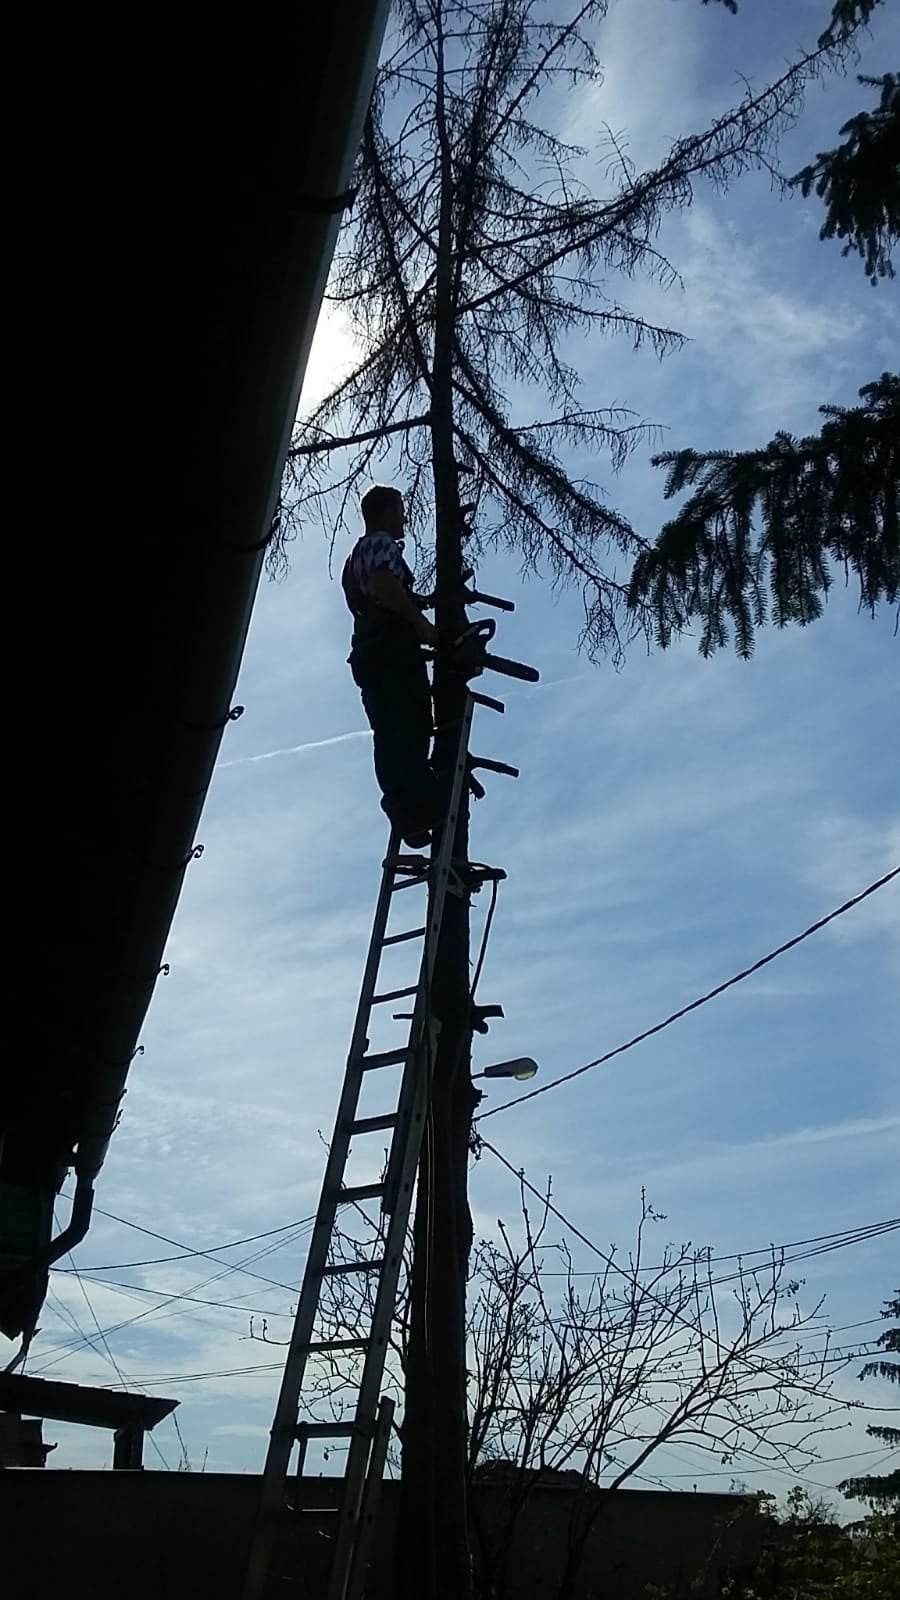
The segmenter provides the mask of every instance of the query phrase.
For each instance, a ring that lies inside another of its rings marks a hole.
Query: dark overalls
[[[353,551],[342,572],[342,587],[355,623],[349,664],[374,736],[374,761],[376,777],[382,793],[382,809],[402,833],[418,833],[431,827],[439,820],[437,782],[428,760],[433,724],[430,686],[419,641],[409,623],[365,594],[353,573]],[[412,594],[414,579],[409,568],[401,561],[404,587]]]

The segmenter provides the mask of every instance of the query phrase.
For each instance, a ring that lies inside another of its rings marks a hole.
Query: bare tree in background
[[[590,346],[617,336],[664,352],[679,344],[679,334],[633,314],[614,287],[641,272],[668,284],[677,276],[654,242],[663,215],[689,205],[698,181],[723,185],[751,167],[769,166],[778,135],[798,113],[806,84],[846,51],[848,38],[829,38],[707,128],[677,139],[657,168],[637,172],[602,122],[603,74],[593,46],[607,0],[574,4],[566,17],[542,0],[400,0],[364,134],[356,202],[335,263],[330,300],[345,307],[361,354],[354,367],[300,423],[290,457],[276,567],[294,531],[319,517],[333,539],[376,470],[404,487],[422,560],[436,576],[436,624],[451,638],[465,625],[463,570],[489,548],[505,548],[558,584],[577,584],[584,599],[583,643],[592,657],[620,656],[628,639],[649,625],[643,609],[628,611],[628,573],[646,544],[591,477],[570,473],[561,458],[621,461],[642,435],[643,423],[620,406],[584,407],[571,355],[573,334]],[[442,1025],[434,1068],[430,1133],[420,1166],[407,1352],[399,1593],[411,1600],[466,1600],[472,1591],[466,1501],[465,1289],[472,1234],[467,1195],[467,1160],[474,1099],[470,1078],[469,904],[453,896],[445,911],[431,1006]],[[449,770],[465,687],[439,657],[435,668],[436,768]],[[574,90],[595,110],[601,163],[554,131]],[[456,859],[468,859],[468,813],[463,811],[456,842]]]
[[[828,1339],[813,1357],[802,1345],[822,1307],[802,1313],[780,1251],[752,1270],[738,1260],[736,1270],[717,1277],[709,1250],[670,1244],[648,1265],[647,1226],[662,1219],[644,1199],[632,1250],[621,1263],[611,1251],[605,1267],[584,1286],[565,1241],[547,1244],[550,1186],[533,1224],[524,1188],[521,1195],[522,1229],[518,1244],[501,1225],[501,1244],[484,1242],[476,1250],[477,1279],[470,1323],[473,1358],[470,1475],[490,1477],[507,1488],[505,1521],[488,1529],[475,1520],[486,1594],[503,1598],[517,1527],[536,1486],[567,1471],[575,1485],[556,1600],[574,1597],[589,1541],[608,1504],[608,1493],[634,1482],[646,1483],[657,1452],[674,1443],[697,1446],[722,1466],[740,1461],[801,1471],[817,1458],[816,1440],[835,1426],[844,1406],[833,1394],[833,1377],[852,1359],[849,1353],[834,1354]]]
[[[467,1480],[497,1485],[489,1519],[480,1518],[477,1497],[471,1497],[481,1595],[502,1600],[511,1590],[516,1536],[536,1489],[566,1473],[573,1486],[556,1600],[572,1600],[590,1540],[609,1500],[593,1491],[652,1482],[656,1454],[670,1445],[689,1445],[707,1454],[718,1468],[751,1464],[802,1472],[818,1459],[817,1440],[841,1424],[847,1405],[833,1395],[833,1379],[855,1359],[854,1351],[835,1349],[821,1320],[821,1302],[804,1314],[780,1250],[752,1269],[740,1260],[719,1276],[709,1250],[686,1244],[659,1249],[648,1242],[651,1226],[665,1220],[643,1198],[633,1246],[621,1260],[614,1247],[598,1274],[577,1273],[567,1240],[554,1235],[549,1186],[536,1205],[520,1190],[520,1222],[514,1230],[499,1222],[497,1240],[479,1240],[472,1253],[467,1329],[469,1425]],[[371,1319],[370,1286],[353,1276],[328,1279],[324,1324],[328,1338],[354,1338]],[[319,1357],[310,1401],[317,1417],[352,1415],[358,1375],[353,1354]],[[388,1358],[387,1387],[401,1406],[408,1355],[410,1266],[408,1261]],[[357,1207],[353,1225],[335,1236],[334,1261],[352,1260],[378,1246],[382,1225]],[[805,1341],[812,1332],[825,1339],[813,1354]]]

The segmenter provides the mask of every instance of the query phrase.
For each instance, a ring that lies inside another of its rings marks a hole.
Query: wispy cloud
[[[883,1135],[900,1128],[900,1115],[888,1115],[880,1118],[857,1118],[820,1126],[806,1126],[748,1145],[735,1148],[751,1150],[761,1149],[766,1150],[823,1144]]]
[[[635,649],[619,675],[576,657],[580,598],[524,582],[506,551],[487,552],[478,583],[517,599],[497,649],[542,668],[546,694],[503,682],[506,717],[479,716],[477,749],[522,768],[520,784],[498,780],[473,815],[472,852],[507,870],[480,993],[507,1013],[475,1047],[477,1064],[532,1053],[547,1080],[621,1042],[826,913],[898,860],[894,646],[891,621],[872,625],[838,585],[824,619],[808,630],[762,631],[754,662],[701,661],[691,640],[664,655]],[[348,619],[339,586],[327,576],[327,545],[313,532],[295,547],[291,579],[260,589],[239,689],[250,714],[229,730],[226,768],[249,771],[214,784],[202,822],[206,855],[189,873],[167,951],[172,974],[159,984],[97,1199],[103,1207],[195,1247],[256,1233],[313,1212],[342,1076],[385,838],[360,702],[345,664]],[[596,1074],[496,1120],[499,1147],[535,1181],[552,1172],[560,1205],[600,1245],[630,1240],[642,1184],[669,1215],[656,1237],[693,1237],[724,1252],[872,1221],[896,1210],[898,984],[893,970],[900,891],[890,887],[748,983]],[[713,203],[698,188],[696,213],[662,241],[686,276],[663,315],[693,335],[687,350],[664,365],[611,343],[577,351],[587,405],[619,398],[671,425],[670,444],[756,446],[773,425],[805,430],[823,400],[848,398],[870,372],[879,316],[887,361],[890,307],[837,248],[817,243],[818,214],[749,181]],[[610,92],[584,108],[583,142],[593,143],[603,118],[631,130],[634,158],[652,161],[668,139],[733,95],[732,62],[761,80],[794,42],[795,7],[770,8],[772,17],[646,0],[647,27],[635,32],[631,7],[613,8],[602,41]],[[109,1337],[128,1376],[202,1373],[277,1361],[281,1351],[250,1341],[247,1312],[179,1301]],[[195,1463],[211,1445],[209,1469],[259,1470],[279,1377],[275,1370],[177,1386],[180,1425]],[[149,1288],[270,1309],[277,1338],[292,1294],[203,1260],[141,1266],[171,1250],[99,1215],[78,1262],[133,1262],[126,1277]],[[827,1289],[834,1322],[873,1316],[891,1281],[891,1240],[805,1263],[805,1305]],[[473,1208],[483,1233],[516,1216],[516,1180],[485,1158],[472,1171]],[[610,495],[648,533],[659,523],[661,476],[635,455]],[[91,1321],[75,1279],[58,1273],[34,1357]],[[308,406],[350,354],[349,326],[336,311],[323,320],[303,398]],[[810,107],[795,165],[826,143],[858,95],[852,80]],[[104,1327],[147,1310],[148,1296],[91,1283],[87,1289]],[[247,1267],[288,1286],[299,1282],[307,1239],[302,1234]],[[47,1375],[112,1383],[104,1353],[83,1346]],[[106,1463],[109,1444],[86,1429],[77,1444],[59,1427],[59,1465]],[[365,1112],[385,1112],[392,1086],[373,1073]],[[173,1426],[159,1440],[178,1459]]]

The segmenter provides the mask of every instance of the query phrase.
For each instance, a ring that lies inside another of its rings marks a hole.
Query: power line
[[[782,1367],[792,1372],[826,1368],[835,1365],[847,1366],[855,1360],[869,1359],[876,1351],[864,1349],[838,1348],[828,1354],[823,1352],[816,1356],[806,1351],[803,1360],[792,1360],[790,1352],[772,1355],[773,1368]],[[703,1370],[699,1368],[678,1367],[668,1371],[662,1368],[646,1380],[648,1384],[669,1388],[696,1381],[703,1377]],[[553,1325],[559,1328],[582,1331],[582,1324],[556,1320]],[[583,1388],[603,1387],[606,1379],[581,1379]],[[531,1380],[527,1378],[520,1380],[523,1388],[531,1382],[540,1383],[540,1379]],[[662,1358],[672,1362],[672,1357]]]
[[[795,1241],[773,1243],[745,1251],[700,1257],[700,1265],[744,1259],[749,1256],[766,1253],[780,1257],[778,1265],[786,1265],[811,1258],[822,1252],[815,1250],[792,1256],[779,1254],[806,1244],[816,1244],[820,1241],[833,1241],[824,1248],[840,1248],[881,1236],[900,1227],[899,1218]],[[217,1309],[225,1309],[253,1315],[290,1318],[294,1312],[236,1302],[229,1302],[137,1284],[98,1278],[81,1269],[52,1268],[55,1273],[65,1276],[78,1269],[85,1280],[133,1298],[137,1295],[153,1295],[171,1303],[177,1300]],[[597,1269],[540,1269],[535,1275],[548,1278],[597,1277]],[[807,1337],[818,1336],[879,1324],[883,1319],[877,1317],[839,1326],[808,1330]],[[744,1273],[721,1276],[712,1280],[716,1285],[750,1275],[768,1268],[769,1261],[762,1266],[748,1267]],[[655,1274],[667,1270],[663,1263],[649,1267],[638,1267],[636,1273]]]
[[[645,1286],[638,1283],[637,1279],[618,1263],[613,1256],[603,1250],[574,1224],[571,1220],[525,1177],[523,1169],[516,1170],[500,1152],[485,1139],[480,1138],[481,1147],[488,1150],[509,1172],[525,1188],[552,1214],[612,1270],[631,1284],[637,1286],[646,1298],[655,1302],[668,1314],[684,1325],[692,1335],[696,1335],[696,1327]],[[900,1408],[870,1406],[863,1402],[842,1401],[849,1408],[868,1411],[884,1410],[893,1412]],[[753,1371],[760,1371],[745,1355],[738,1358]],[[791,1330],[787,1329],[782,1332],[789,1334]]]
[[[104,1267],[87,1267],[86,1271],[117,1270],[119,1266],[125,1268],[189,1258],[204,1257],[223,1265],[213,1252],[234,1247],[285,1232],[295,1227],[301,1228],[316,1221],[314,1214],[259,1234],[202,1249],[189,1247],[182,1241],[169,1237],[128,1219],[95,1206],[94,1212],[134,1230],[175,1246],[182,1254],[175,1256],[114,1264]],[[261,1278],[279,1287],[290,1287],[269,1279]],[[259,1277],[261,1275],[249,1273],[249,1276]],[[233,1270],[244,1270],[236,1266]]]
[[[882,888],[900,874],[900,867],[896,867],[828,914],[748,967],[624,1043],[595,1059],[528,1092],[480,1114],[474,1121],[480,1122],[505,1110],[522,1104],[548,1092],[617,1057],[658,1033],[749,977],[808,938]]]
[[[124,1391],[128,1391],[128,1385],[120,1367],[112,1353],[105,1334],[100,1325],[86,1289],[79,1276],[70,1252],[67,1254],[72,1265],[82,1294],[103,1345],[107,1358],[114,1370]],[[151,1445],[162,1462],[165,1469],[170,1472],[171,1467],[158,1443],[153,1436],[152,1430],[148,1430]],[[90,1337],[82,1333],[82,1341],[90,1344],[96,1349]],[[76,1328],[81,1329],[76,1316],[70,1313]]]
[[[701,1469],[691,1472],[668,1473],[667,1477],[676,1478],[703,1477],[737,1477],[743,1471],[747,1476],[765,1473],[771,1470],[783,1470],[789,1472],[788,1468],[780,1469],[772,1465],[752,1468],[720,1469],[705,1470]],[[864,1450],[836,1457],[822,1458],[815,1465],[825,1468],[852,1460],[873,1455],[882,1455],[884,1459],[897,1451],[888,1451],[885,1456],[880,1450]],[[699,1449],[705,1448],[697,1445],[688,1439],[680,1442]],[[873,1466],[882,1464],[876,1461]]]
[[[174,1384],[238,1376],[265,1371],[283,1371],[284,1360],[276,1362],[251,1364],[243,1367],[190,1373],[158,1374],[142,1374],[142,1381],[160,1385],[170,1386]]]
[[[67,1252],[68,1258],[73,1267],[78,1285],[110,1363],[115,1371],[123,1390],[128,1391],[128,1385],[116,1360],[111,1351],[104,1331],[101,1327],[93,1306],[89,1298],[86,1287],[82,1281],[77,1269],[74,1264],[71,1252]]]
[[[900,1219],[892,1219],[879,1226],[868,1231],[812,1249],[785,1256],[781,1259],[776,1258],[776,1263],[779,1268],[811,1260],[828,1253],[885,1236],[900,1228]],[[757,1266],[711,1278],[707,1282],[716,1286],[743,1280],[758,1273],[770,1270],[772,1263],[763,1263]]]
[[[113,1334],[151,1316],[156,1316],[182,1297],[177,1294],[170,1294],[158,1306],[150,1307],[132,1317],[108,1326],[104,1331],[108,1334]],[[34,1370],[41,1373],[65,1358],[70,1354],[77,1341],[64,1341],[62,1345],[52,1346],[42,1354],[53,1358]],[[191,1285],[191,1289],[204,1287],[209,1284],[229,1275],[231,1271],[245,1270],[239,1262],[232,1267],[226,1267],[223,1271],[209,1276]],[[273,1247],[255,1253],[246,1259],[251,1262],[268,1253]],[[297,1292],[295,1286],[285,1286],[293,1295]],[[185,1314],[177,1309],[167,1315]]]
[[[700,1255],[695,1261],[674,1259],[670,1266],[659,1265],[645,1269],[632,1267],[630,1272],[616,1262],[614,1256],[604,1251],[584,1234],[540,1191],[525,1178],[523,1169],[515,1169],[498,1150],[482,1137],[478,1141],[560,1221],[610,1268],[626,1279],[628,1283],[640,1288],[651,1299],[656,1298],[639,1281],[640,1271],[659,1273],[687,1266],[702,1269],[715,1259]],[[812,1259],[831,1251],[878,1238],[900,1229],[900,1218],[893,1218],[855,1230],[848,1230],[847,1235],[822,1236],[832,1238],[833,1242],[791,1255],[775,1256],[775,1263],[779,1268]],[[704,1287],[713,1287],[746,1279],[770,1270],[773,1263],[768,1261],[742,1270],[704,1279]]]
[[[259,1372],[281,1371],[284,1364],[282,1360],[277,1362],[255,1363],[228,1369],[213,1369],[184,1373],[142,1373],[141,1382],[170,1386],[177,1383],[191,1383],[247,1375]],[[812,1361],[802,1364],[806,1366],[820,1366],[820,1361]],[[697,1374],[686,1373],[682,1376],[689,1379]],[[841,1359],[853,1359],[852,1356]],[[868,1410],[873,1408],[863,1407]]]
[[[204,1257],[216,1258],[211,1253],[250,1243],[296,1228],[303,1230],[315,1221],[315,1213],[254,1235],[209,1246],[205,1249],[184,1247],[180,1254],[157,1258],[145,1258],[139,1260],[77,1267],[78,1271],[90,1281],[102,1282],[90,1278],[90,1274],[102,1271],[114,1271]],[[847,1234],[865,1233],[871,1229],[876,1230],[886,1227],[886,1223],[863,1224],[794,1241],[768,1242],[764,1245],[726,1253],[712,1254],[704,1259],[715,1264],[733,1260],[744,1260],[750,1256],[790,1250],[844,1238]],[[167,1236],[157,1233],[129,1219],[95,1208],[101,1214],[124,1225],[157,1238],[165,1240]],[[293,1293],[297,1292],[296,1285],[286,1285],[258,1274],[246,1273],[248,1275]],[[541,1269],[541,1276],[569,1276],[562,1268],[557,1272],[549,1269]],[[662,1270],[658,1266],[649,1266],[638,1269],[649,1274]],[[246,1308],[262,1314],[286,1314],[267,1311],[263,1308]],[[572,1276],[593,1275],[589,1270],[572,1272]],[[272,1254],[273,1249],[247,1258],[248,1261],[261,1258],[261,1254]],[[297,1240],[295,1234],[293,1239],[284,1240],[284,1248]],[[244,1271],[243,1265],[235,1263],[234,1271]],[[542,1250],[551,1251],[554,1247],[550,1245],[541,1245]],[[122,1285],[140,1290],[145,1287],[140,1285]],[[65,1273],[70,1269],[54,1268],[56,1272]],[[217,1304],[221,1302],[208,1301],[202,1303]]]
[[[791,1465],[779,1465],[771,1459],[762,1463],[757,1467],[744,1469],[748,1475],[772,1472],[788,1477],[817,1489],[830,1490],[836,1486],[829,1484],[825,1484],[808,1478]],[[739,1445],[724,1446],[723,1440],[723,1446],[733,1458],[740,1455],[751,1461],[759,1461],[760,1457],[757,1453]],[[710,1448],[709,1444],[701,1444],[696,1440],[678,1435],[679,1448],[684,1447],[709,1453]],[[663,1409],[652,1402],[648,1402],[649,1409],[657,1411],[661,1415],[665,1416]],[[829,1465],[828,1461],[808,1462],[808,1465]],[[713,1475],[695,1471],[688,1476],[702,1476]],[[727,1474],[734,1478],[741,1472],[739,1467],[736,1472],[732,1471]],[[845,1458],[830,1458],[834,1460],[850,1459],[849,1455]],[[664,1448],[673,1448],[666,1444]]]
[[[283,1361],[255,1363],[227,1369],[210,1369],[184,1373],[141,1373],[141,1382],[170,1385],[177,1383],[198,1382],[252,1374],[257,1372],[280,1371],[283,1367]],[[835,1352],[827,1358],[827,1362],[846,1361],[867,1358],[872,1352],[862,1351]],[[692,1372],[676,1373],[676,1381],[689,1381],[699,1375]],[[820,1367],[823,1359],[813,1358],[800,1363],[801,1367]],[[653,1381],[666,1381],[662,1379]]]
[[[225,1309],[262,1317],[292,1319],[294,1312],[198,1297],[188,1294],[177,1294],[136,1284],[124,1284],[83,1275],[87,1281],[123,1294],[132,1299],[139,1294],[156,1296],[170,1301],[175,1299],[216,1309]],[[835,1334],[860,1328],[879,1324],[883,1319],[876,1317],[843,1325],[804,1329],[797,1337],[807,1338],[830,1337]],[[586,1269],[582,1274],[573,1272],[572,1276],[597,1276],[596,1270]],[[564,1273],[546,1273],[542,1271],[539,1276],[568,1276]],[[67,1270],[55,1268],[54,1271],[68,1275]],[[57,1303],[63,1310],[62,1304],[57,1297]],[[728,1280],[717,1279],[716,1283]]]
[[[244,1262],[226,1264],[221,1272],[211,1275],[191,1285],[189,1292],[217,1281],[235,1271],[247,1271],[247,1263],[257,1260],[281,1247],[281,1243],[265,1247],[246,1258]],[[146,1318],[161,1313],[168,1304],[181,1298],[176,1294],[171,1294],[161,1305],[148,1308],[134,1316],[109,1326],[104,1330],[106,1334],[111,1334]],[[55,1346],[43,1352],[43,1356],[53,1356],[52,1360],[44,1362],[36,1371],[43,1372],[71,1354],[74,1342],[66,1341],[61,1345]],[[296,1295],[296,1286],[275,1284]],[[292,1239],[297,1239],[306,1230],[299,1228]],[[256,1277],[261,1276],[250,1271],[249,1276]],[[262,1281],[274,1283],[276,1281],[263,1278]]]
[[[797,1241],[771,1242],[763,1246],[730,1253],[702,1255],[703,1264],[717,1264],[729,1261],[744,1261],[751,1256],[765,1254],[769,1256],[811,1245],[821,1244],[827,1248],[831,1248],[830,1241],[851,1243],[871,1235],[877,1236],[881,1231],[890,1231],[895,1226],[900,1225],[900,1219],[889,1219],[882,1222],[867,1224]],[[539,1268],[538,1275],[544,1277],[561,1277],[596,1276],[595,1269],[549,1269]],[[653,1274],[668,1269],[663,1263],[636,1269],[640,1273]],[[539,1249],[551,1251],[557,1247],[543,1244]],[[881,1318],[873,1318],[866,1321],[877,1322]],[[858,1323],[853,1326],[862,1326],[866,1323]],[[761,1269],[748,1268],[752,1271]]]
[[[112,1290],[122,1292],[131,1291],[139,1294],[152,1295],[167,1299],[175,1299],[214,1308],[233,1310],[253,1315],[291,1318],[295,1314],[290,1311],[283,1311],[194,1296],[188,1293],[175,1294],[170,1290],[153,1289],[148,1286],[102,1279],[82,1273],[83,1277],[88,1281]],[[68,1275],[68,1269],[54,1268],[56,1272]]]

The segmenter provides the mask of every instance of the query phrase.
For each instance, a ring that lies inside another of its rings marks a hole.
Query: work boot
[[[403,830],[401,836],[405,844],[415,850],[420,850],[428,847],[431,842],[431,835],[430,830],[411,828]]]

